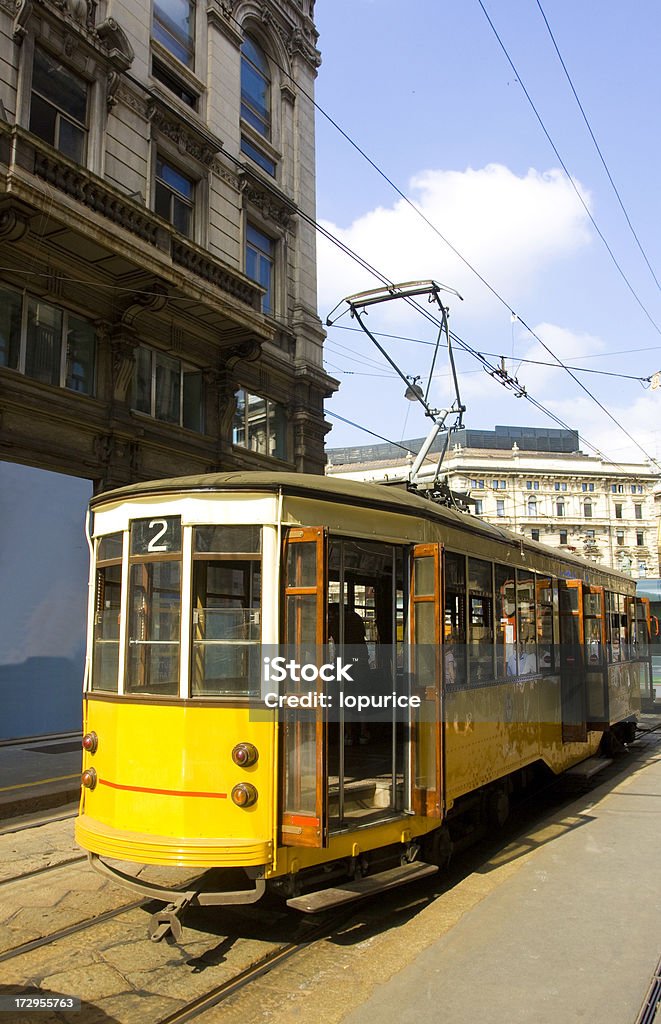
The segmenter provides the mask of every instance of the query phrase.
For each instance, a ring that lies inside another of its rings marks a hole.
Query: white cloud
[[[590,241],[587,215],[567,178],[558,169],[542,172],[532,169],[521,177],[500,164],[490,164],[483,168],[460,171],[429,170],[418,173],[409,183],[408,194],[423,214],[483,277],[512,304],[517,305],[550,265],[577,252]],[[404,200],[398,199],[390,208],[379,207],[365,213],[345,229],[327,222],[324,226],[393,281],[434,278],[457,289],[466,301],[461,311],[462,319],[483,315],[494,308],[490,292]],[[319,238],[319,307],[324,316],[344,295],[376,286],[377,281],[329,242]],[[590,195],[581,190],[587,205]]]
[[[590,242],[589,219],[571,184],[560,171],[530,171],[520,177],[502,165],[491,164],[483,168],[458,171],[427,170],[414,176],[407,191],[422,212],[514,309],[537,304],[541,293],[547,294],[558,268],[564,271]],[[462,303],[450,296],[451,323],[474,348],[507,356],[506,370],[520,380],[530,394],[614,461],[644,462],[646,456],[563,369],[521,363],[522,358],[552,363],[552,357],[518,321],[510,326],[509,315],[485,287],[402,199],[390,206],[371,209],[344,229],[332,224],[325,225],[347,245],[394,281],[432,278],[455,288],[465,297]],[[422,435],[427,429],[419,410],[408,410],[401,400],[401,383],[360,377],[369,368],[354,358],[380,358],[365,338],[331,332],[327,358],[359,376],[342,378],[342,390],[330,407],[390,437]],[[477,368],[478,363],[457,351],[462,401],[467,405],[466,425],[491,428],[495,423],[559,426],[523,399],[519,400]],[[579,378],[652,457],[660,457],[659,392],[643,392],[635,381],[576,374]],[[319,310],[324,317],[344,295],[378,286],[378,282],[327,241],[319,239]],[[586,358],[604,354],[611,345],[601,337],[556,323],[542,322],[533,327],[536,334],[563,362],[595,368],[615,368],[612,361]],[[436,330],[400,302],[372,309],[368,321],[370,329],[434,339]],[[426,373],[431,350],[383,341],[406,373]],[[435,381],[429,399],[444,407],[454,395],[447,375]],[[447,355],[441,354],[435,373],[447,373]],[[578,185],[588,207],[590,195]]]

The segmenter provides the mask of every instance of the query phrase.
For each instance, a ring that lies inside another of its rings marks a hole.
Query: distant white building
[[[452,492],[468,500],[469,512],[546,544],[566,550],[593,561],[616,568],[636,578],[658,577],[661,573],[659,562],[661,496],[658,474],[649,463],[614,464],[579,451],[579,439],[576,431],[499,426],[493,431],[462,430],[454,434],[440,473]],[[353,479],[389,483],[406,482],[414,456],[424,439],[416,439],[396,444],[371,445],[327,450],[327,473]],[[416,482],[420,489],[433,486],[441,443],[437,440]]]

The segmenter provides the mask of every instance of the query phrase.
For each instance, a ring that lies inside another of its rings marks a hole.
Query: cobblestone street
[[[660,733],[649,732],[614,763],[607,778],[585,795],[557,794],[513,827],[504,840],[483,845],[458,860],[447,877],[409,887],[321,919],[299,916],[270,901],[253,908],[190,911],[181,943],[148,941],[147,926],[154,904],[146,905],[91,870],[72,839],[72,817],[0,835],[0,994],[37,991],[81,998],[81,1012],[11,1015],[12,1023],[72,1021],[81,1024],[160,1022],[199,1018],[211,1023],[292,1024],[300,1019],[337,1023],[355,1011],[364,1020],[397,1019],[408,1001],[406,978],[443,941],[442,957],[433,960],[451,1024],[463,1024],[477,1018],[464,1015],[462,991],[475,964],[480,938],[469,930],[476,914],[513,923],[508,932],[530,948],[538,941],[539,916],[529,908],[545,895],[539,879],[555,879],[564,892],[566,869],[575,880],[572,892],[580,891],[580,873],[589,871],[595,892],[612,886],[612,906],[638,904],[637,914],[611,927],[611,941],[620,947],[627,972],[626,985],[615,968],[613,985],[622,995],[612,1012],[621,1015],[624,997],[630,1001],[630,1016],[610,1016],[606,1007],[599,1019],[616,1024],[632,1024],[661,941],[658,925],[661,890],[652,852],[657,841]],[[495,963],[501,991],[515,983],[512,967],[525,990],[526,954],[510,949],[511,957]],[[596,949],[582,953],[585,962],[602,954],[594,915],[602,913],[586,891],[585,924]],[[185,874],[147,869],[142,876],[181,885]],[[518,1017],[494,1008],[493,1022],[547,1020],[540,1013]],[[400,985],[389,1012],[379,1000],[393,983]],[[482,983],[489,988],[487,951],[481,949]],[[417,1019],[432,1020],[431,1007],[424,996]],[[262,962],[272,969],[261,977],[254,967]],[[622,875],[622,862],[631,864],[632,875]],[[503,941],[492,934],[492,954]],[[417,992],[427,990],[418,977]],[[557,893],[552,906],[562,907]],[[587,1005],[594,994],[588,986]]]

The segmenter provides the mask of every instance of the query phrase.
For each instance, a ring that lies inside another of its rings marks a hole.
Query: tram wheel
[[[505,786],[499,786],[490,791],[487,796],[486,807],[487,818],[490,826],[497,828],[502,828],[508,819],[510,812],[510,803],[509,794]]]

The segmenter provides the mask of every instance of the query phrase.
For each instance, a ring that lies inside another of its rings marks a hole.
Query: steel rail
[[[172,1013],[156,1022],[156,1024],[184,1024],[217,1005],[274,969],[329,935],[337,928],[350,919],[355,910],[355,904],[350,904],[341,915],[336,915],[329,921],[324,922],[302,941],[285,943],[268,953],[232,978],[226,980]]]
[[[0,963],[10,960],[67,937],[89,929],[137,908],[147,905],[148,901],[133,901],[132,903],[104,912],[93,918],[66,927],[39,938],[27,942],[0,953]]]
[[[54,864],[50,864],[7,878],[0,879],[0,887],[16,882],[32,878],[68,866],[72,864],[76,864],[87,859],[86,855],[79,855]]]

